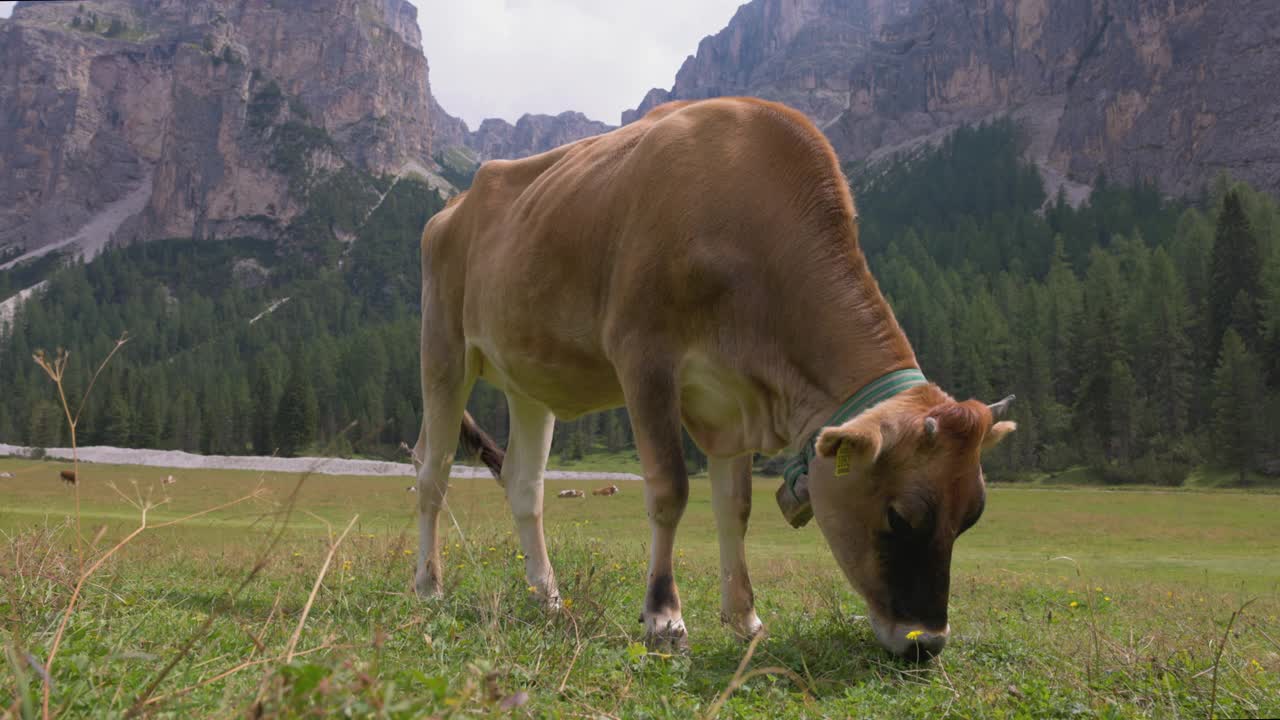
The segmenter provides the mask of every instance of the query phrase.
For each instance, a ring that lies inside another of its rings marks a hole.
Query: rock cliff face
[[[622,121],[629,122],[663,101],[745,93],[785,102],[807,113],[824,130],[844,159],[858,161],[940,135],[959,125],[1010,112],[1028,122],[1032,155],[1051,174],[1087,182],[1102,171],[1117,179],[1150,178],[1171,194],[1194,194],[1223,169],[1275,193],[1280,186],[1280,94],[1269,89],[1280,68],[1280,6],[1269,0],[1061,0],[755,0],[742,7],[723,31],[704,40],[679,71],[672,90],[654,89]]]
[[[473,150],[483,159],[524,157],[549,150],[569,142],[606,132],[615,128],[602,122],[590,120],[580,112],[565,112],[556,116],[527,114],[521,117],[514,126],[501,119],[488,119],[483,121],[477,130],[465,136],[465,145]]]
[[[114,209],[148,183],[152,189],[142,212],[109,224],[106,231],[129,237],[272,235],[304,211],[307,179],[351,169],[374,175],[395,173],[406,167],[430,168],[433,147],[432,114],[439,108],[431,96],[414,6],[403,0],[86,0],[76,3],[21,3],[0,27],[0,195],[0,261],[61,240]]]

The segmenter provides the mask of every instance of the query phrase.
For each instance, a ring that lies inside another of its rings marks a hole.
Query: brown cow
[[[598,488],[592,491],[592,494],[596,496],[611,496],[619,493],[620,491],[616,485],[609,485],[609,486]]]
[[[721,553],[722,620],[744,637],[761,631],[745,562],[744,537],[751,505],[751,453],[799,450],[808,461],[786,486],[797,502],[786,511],[799,523],[805,496],[845,576],[866,599],[877,639],[892,652],[919,658],[940,651],[949,634],[947,606],[952,544],[982,513],[985,495],[979,455],[1015,427],[995,420],[1004,407],[957,401],[921,377],[914,353],[872,277],[859,247],[854,204],[836,158],[826,139],[802,114],[755,98],[664,104],[629,126],[525,159],[487,162],[470,188],[429,221],[422,237],[422,380],[425,419],[417,445],[420,544],[415,585],[422,596],[441,593],[437,523],[459,434],[468,451],[479,452],[505,489],[524,552],[527,581],[552,608],[560,599],[543,537],[543,476],[556,416],[565,419],[626,404],[645,478],[645,499],[652,532],[648,587],[641,617],[651,644],[687,644],[673,568],[674,535],[689,496],[681,424],[706,454]],[[506,457],[463,410],[478,377],[504,391],[509,403],[510,441]]]

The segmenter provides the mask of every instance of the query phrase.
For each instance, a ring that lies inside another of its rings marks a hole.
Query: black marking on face
[[[679,609],[679,601],[673,576],[669,574],[662,574],[653,577],[650,581],[646,599],[646,609],[651,612],[659,612]]]
[[[947,626],[951,550],[949,542],[943,544],[932,530],[932,522],[928,533],[914,528],[907,532],[894,528],[900,524],[891,521],[891,529],[880,534],[877,540],[881,569],[889,595],[889,610],[894,621],[917,623],[929,629],[938,630]]]
[[[985,509],[986,494],[984,490],[980,496],[976,508],[969,514],[965,517],[958,530],[957,535],[962,534],[976,524],[982,515]]]

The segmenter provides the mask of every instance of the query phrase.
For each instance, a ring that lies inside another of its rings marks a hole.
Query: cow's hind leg
[[[680,600],[674,577],[673,553],[676,530],[687,503],[688,481],[683,454],[678,392],[673,374],[665,369],[641,369],[622,375],[623,386],[644,476],[646,506],[652,532],[648,584],[641,620],[645,624],[646,642],[652,647],[688,648],[687,633],[682,617]]]
[[[745,455],[735,458],[709,458],[709,469],[713,511],[716,519],[720,552],[721,578],[721,620],[740,636],[749,638],[762,631],[763,626],[754,609],[754,597],[745,559],[745,535],[752,505],[751,455]]]
[[[560,599],[555,576],[546,551],[543,524],[544,471],[551,444],[555,420],[553,414],[544,406],[528,398],[509,394],[510,437],[501,477],[522,547],[527,582],[541,600],[554,609],[559,607]]]
[[[440,511],[444,504],[449,482],[449,473],[459,440],[459,431],[467,399],[475,379],[474,373],[468,372],[461,356],[453,362],[440,362],[428,356],[425,348],[423,358],[423,422],[418,442],[413,451],[414,463],[417,467],[417,488],[419,543],[415,581],[417,595],[425,597],[438,596],[442,593],[438,529]]]

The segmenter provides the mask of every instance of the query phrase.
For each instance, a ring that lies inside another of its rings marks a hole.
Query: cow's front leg
[[[754,609],[754,598],[745,557],[745,535],[752,504],[751,455],[745,455],[733,459],[713,458],[709,459],[709,473],[712,495],[712,505],[717,524],[720,553],[721,579],[721,621],[742,638],[751,638],[764,629]]]
[[[674,380],[670,372],[648,369],[631,374],[623,383],[644,477],[646,506],[651,528],[651,553],[648,577],[648,586],[640,619],[644,623],[646,643],[653,649],[686,649],[688,645],[687,632],[682,618],[680,600],[674,576],[673,550],[677,526],[687,504],[688,480],[683,455],[678,397]]]
[[[507,455],[501,477],[519,536],[524,556],[526,580],[537,596],[549,609],[558,610],[561,604],[557,583],[546,549],[543,526],[544,471],[552,439],[554,416],[547,408],[529,399],[514,394],[508,396],[510,431]]]

